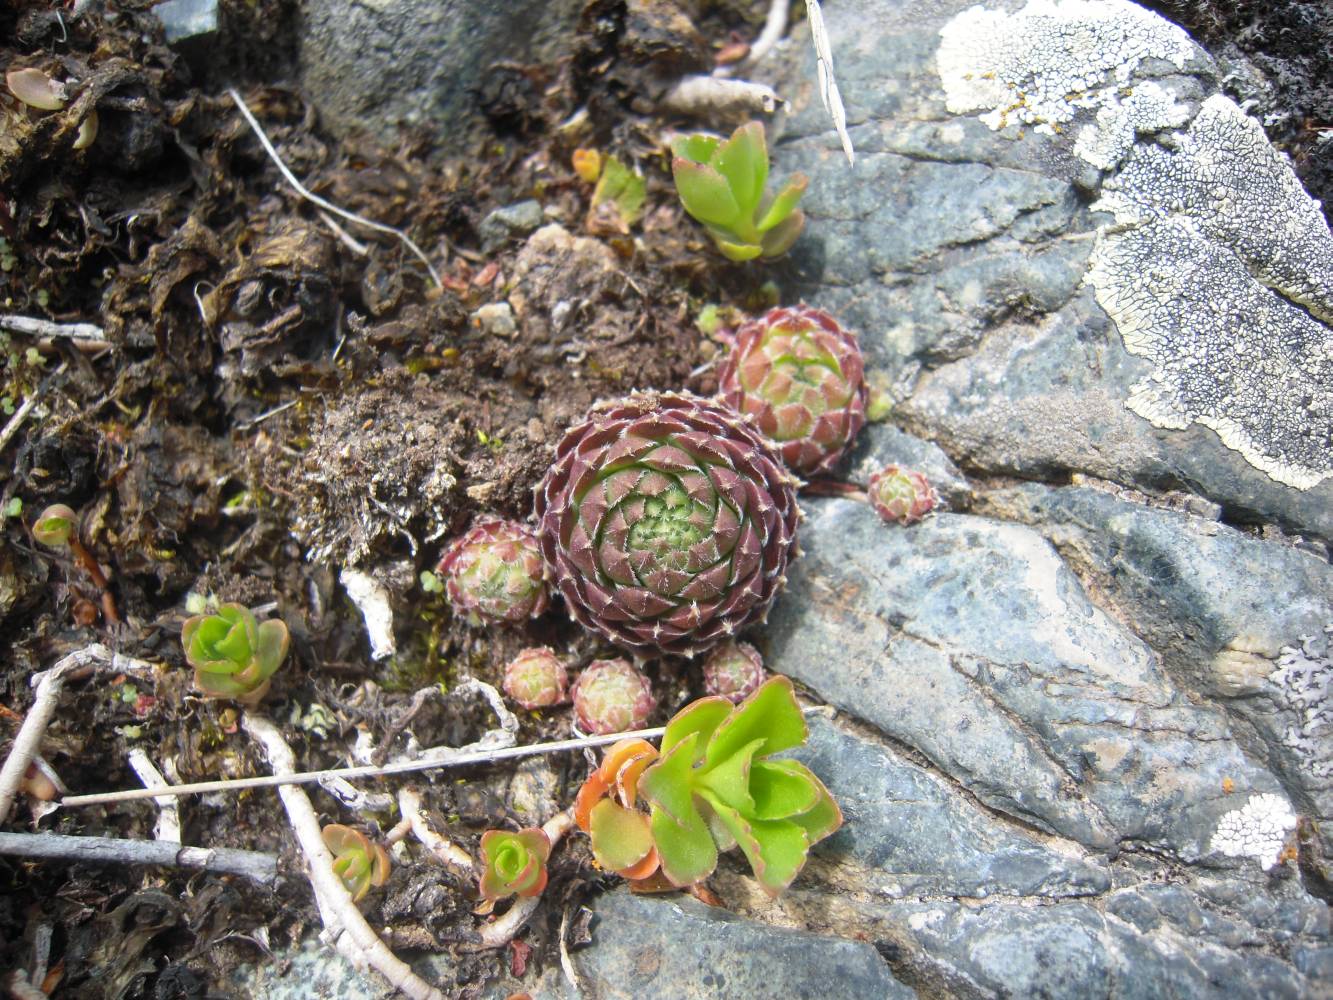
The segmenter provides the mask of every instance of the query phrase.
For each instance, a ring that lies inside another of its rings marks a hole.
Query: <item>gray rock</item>
[[[496,209],[486,215],[479,225],[479,234],[484,252],[490,253],[504,246],[509,240],[528,235],[541,226],[544,220],[541,204],[534,200],[527,200]]]
[[[598,1000],[662,997],[683,1000],[708,997],[801,998],[849,998],[911,998],[917,994],[897,980],[871,944],[766,926],[685,897],[637,897],[621,889],[600,898],[594,908],[598,919],[593,927],[594,947],[576,954],[576,965]]]
[[[989,493],[980,503],[983,510],[1032,524],[1053,540],[1124,621],[1161,653],[1174,679],[1188,690],[1226,703],[1228,710],[1245,722],[1250,751],[1282,777],[1288,793],[1303,812],[1319,817],[1325,829],[1333,826],[1333,705],[1328,688],[1333,677],[1324,630],[1333,626],[1333,569],[1324,558],[1285,544],[1253,537],[1207,519],[1142,505],[1097,489],[1054,489],[1032,484]]]
[[[153,12],[163,24],[167,44],[190,43],[202,40],[215,33],[219,26],[219,18],[217,0],[167,0],[153,7]]]
[[[1333,480],[1321,479],[1332,400],[1321,345],[1329,343],[1328,233],[1286,168],[1248,124],[1213,128],[1205,122],[1244,119],[1218,96],[1214,65],[1176,27],[1122,0],[1075,5],[1034,18],[1020,5],[976,5],[970,0],[848,0],[825,11],[858,162],[848,170],[818,96],[811,63],[791,67],[776,81],[796,107],[775,150],[775,175],[801,170],[810,175],[806,231],[792,253],[794,291],[859,329],[872,364],[885,372],[899,402],[893,419],[908,432],[935,441],[967,468],[1037,478],[1080,472],[1149,489],[1186,487],[1240,514],[1333,536]],[[1188,202],[1210,273],[1229,274],[1206,303],[1193,300],[1205,283],[1184,277],[1184,257],[1157,278],[1152,267],[1120,266],[1136,243],[1106,244],[1108,217],[1087,207],[1104,190],[1103,205],[1123,227]],[[1182,345],[1213,334],[1188,324],[1225,313],[1270,360],[1258,365],[1219,356],[1191,368],[1180,361]],[[1196,182],[1199,145],[1240,164],[1212,187]],[[1154,149],[1183,127],[1194,143],[1175,160]],[[1262,200],[1265,217],[1287,220],[1254,233],[1241,223]],[[1247,266],[1268,275],[1281,294],[1248,279]],[[1300,236],[1286,252],[1272,237],[1289,229]],[[1092,266],[1115,275],[1084,288]],[[1309,314],[1292,312],[1282,295],[1306,305]],[[1242,197],[1246,177],[1253,179],[1253,198]],[[1158,406],[1141,403],[1154,385]],[[1165,398],[1180,401],[1167,421]],[[1211,380],[1205,392],[1188,379]]]
[[[1078,581],[1047,541],[1031,528],[948,512],[907,530],[884,526],[866,505],[840,500],[812,500],[801,539],[806,555],[791,569],[789,591],[777,605],[761,641],[769,668],[805,682],[821,696],[914,748],[996,810],[1096,849],[1135,839],[1187,859],[1203,858],[1222,818],[1244,807],[1249,793],[1279,793],[1278,780],[1244,756],[1221,709],[1193,703],[1176,689],[1142,639],[1089,601]]]
[[[323,123],[339,134],[364,130],[390,143],[401,125],[427,126],[448,140],[467,134],[481,119],[478,97],[491,64],[507,62],[552,64],[571,50],[572,29],[582,5],[572,0],[518,0],[502,4],[471,3],[466,0],[389,0],[380,3],[357,0],[303,0],[299,60],[300,83],[320,110]]]
[[[815,848],[816,865],[809,877],[891,899],[924,895],[986,897],[998,894],[1051,897],[1092,895],[1105,891],[1111,883],[1105,867],[1095,859],[1080,859],[1074,851],[1056,852],[1020,827],[968,801],[950,781],[864,737],[842,730],[824,718],[810,719],[811,737],[807,746],[792,754],[820,775],[844,813],[845,826]]]

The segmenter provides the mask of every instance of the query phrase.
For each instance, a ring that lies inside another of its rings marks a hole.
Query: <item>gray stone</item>
[[[763,925],[686,897],[647,898],[620,890],[599,898],[594,907],[598,920],[593,924],[594,947],[576,954],[575,963],[598,1000],[641,1000],[652,997],[692,1000],[706,997],[845,998],[849,1000],[909,998],[917,994],[898,981],[871,944]]]
[[[822,697],[915,748],[994,809],[1090,847],[1105,849],[1130,838],[1189,859],[1203,858],[1222,818],[1244,807],[1248,794],[1281,792],[1277,779],[1242,754],[1220,709],[1191,702],[1173,686],[1150,647],[1089,600],[1078,581],[1047,541],[1031,528],[948,512],[907,530],[884,525],[866,505],[840,500],[812,500],[801,540],[806,553],[790,570],[790,585],[760,639],[770,668],[806,683]]]
[[[775,175],[804,170],[812,179],[803,205],[809,222],[791,257],[793,291],[859,330],[873,367],[886,374],[897,402],[894,421],[918,437],[934,440],[968,469],[1038,478],[1081,472],[1146,489],[1189,488],[1237,513],[1333,537],[1333,482],[1321,470],[1333,397],[1322,371],[1332,295],[1326,264],[1330,235],[1284,166],[1249,125],[1190,129],[1192,121],[1244,119],[1218,96],[1214,64],[1175,27],[1123,0],[1051,7],[1035,18],[1020,4],[976,6],[972,0],[848,0],[825,11],[858,161],[848,170],[815,87],[812,60],[799,61],[774,80],[795,105],[775,152]],[[1211,272],[1230,274],[1208,302],[1186,302],[1203,285],[1184,276],[1183,257],[1156,285],[1152,267],[1118,267],[1127,254],[1102,241],[1123,238],[1134,211],[1148,220],[1176,205],[1188,203]],[[1262,365],[1218,357],[1192,369],[1179,360],[1197,322],[1222,314],[1235,318],[1239,340],[1270,353]],[[1242,164],[1216,180],[1226,197],[1196,182],[1199,144]],[[1165,387],[1169,375],[1181,403],[1167,421],[1163,391],[1147,407],[1144,387]],[[1179,129],[1190,134],[1189,156],[1165,163],[1155,143],[1173,147]],[[1284,220],[1253,232],[1241,223],[1262,200],[1267,218]],[[1121,229],[1087,203],[1102,192]],[[1263,233],[1300,233],[1289,252]],[[1116,276],[1085,288],[1093,264]],[[1271,275],[1274,289],[1251,282],[1246,267]],[[1208,378],[1215,394],[1186,386]]]
[[[1292,801],[1333,829],[1333,701],[1328,688],[1333,677],[1324,630],[1333,623],[1333,569],[1324,558],[1283,543],[1253,537],[1205,518],[1150,507],[1092,488],[1051,488],[1030,484],[990,493],[981,502],[981,509],[1035,525],[1054,542],[1122,618],[1163,655],[1172,676],[1190,691],[1226,702],[1229,711],[1244,721],[1252,753],[1280,774]]]
[[[528,235],[541,226],[544,220],[542,207],[536,200],[527,200],[496,209],[486,215],[479,225],[479,234],[484,252],[490,253],[504,246],[509,240]]]
[[[202,40],[216,32],[219,26],[219,18],[217,0],[166,0],[152,7],[153,12],[163,24],[165,38],[168,44],[190,43]]]
[[[986,897],[996,894],[1042,896],[1083,896],[1105,891],[1111,883],[1103,865],[1072,850],[1056,852],[1019,826],[966,800],[949,781],[862,736],[841,730],[827,719],[811,718],[809,744],[793,754],[820,776],[843,810],[845,826],[815,848],[815,857],[823,861],[809,876],[890,899],[922,895]]]
[[[401,125],[424,126],[436,131],[457,152],[464,148],[460,140],[481,121],[478,98],[488,67],[495,63],[553,64],[571,51],[573,26],[582,5],[574,0],[516,0],[502,4],[473,3],[468,0],[303,0],[299,57],[301,85],[320,110],[323,123],[337,133],[368,132],[391,143]]]

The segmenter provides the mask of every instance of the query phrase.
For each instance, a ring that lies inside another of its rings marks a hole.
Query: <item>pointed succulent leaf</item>
[[[730,717],[717,728],[705,751],[705,766],[710,768],[739,751],[752,740],[761,739],[764,743],[754,754],[758,758],[801,745],[808,736],[806,724],[796,701],[791,681],[784,676],[778,675],[771,678],[734,710]]]
[[[788,820],[766,820],[748,819],[710,794],[705,794],[705,798],[716,812],[718,817],[729,829],[749,862],[760,885],[771,895],[775,895],[787,887],[803,866],[808,857],[810,842],[807,833],[800,825]]]
[[[805,221],[804,213],[800,209],[796,209],[786,218],[762,235],[760,246],[763,256],[770,258],[778,257],[787,252],[796,241],[804,227]]]
[[[726,180],[743,216],[752,219],[763,194],[768,174],[768,159],[763,124],[756,121],[739,126],[729,139],[716,148],[709,162]]]
[[[754,755],[764,744],[764,739],[759,738],[750,742],[733,754],[723,759],[696,777],[695,784],[699,789],[710,791],[727,804],[747,815],[752,814],[755,808],[755,802],[750,790],[751,770]]]
[[[636,810],[625,808],[608,799],[602,799],[591,811],[590,830],[593,853],[599,864],[610,870],[618,872],[634,868],[655,848],[647,816]]]
[[[809,178],[803,174],[797,174],[790,178],[785,186],[762,209],[756,226],[762,233],[772,229],[780,223],[789,218],[808,187]]]
[[[702,750],[718,726],[730,713],[734,706],[723,697],[706,697],[693,701],[668,721],[661,743],[661,753],[668,753],[691,733],[697,734],[695,745],[697,757],[702,757]]]
[[[753,809],[747,814],[762,820],[790,818],[808,812],[818,804],[822,787],[808,768],[798,762],[785,760],[781,761],[755,761],[750,772],[749,791],[753,799]]]
[[[699,222],[726,227],[734,224],[740,216],[740,207],[725,178],[711,165],[697,163],[678,157],[673,162],[673,174],[678,192],[686,211]]]
[[[645,771],[639,782],[639,792],[651,803],[681,824],[687,824],[693,817],[698,817],[698,810],[693,801],[694,755],[697,734],[691,733]]]
[[[692,885],[704,879],[714,871],[717,861],[717,846],[707,824],[696,809],[682,823],[659,806],[655,805],[651,808],[650,823],[653,839],[657,849],[663,874],[676,886]]]
[[[672,144],[672,150],[673,156],[697,163],[703,164],[708,162],[721,142],[718,137],[702,134],[694,134],[678,137]]]

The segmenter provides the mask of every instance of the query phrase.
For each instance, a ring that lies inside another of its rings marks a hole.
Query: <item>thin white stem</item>
[[[474,869],[474,863],[471,855],[431,828],[421,812],[421,799],[419,793],[409,788],[399,789],[398,801],[403,820],[417,839],[443,864],[459,869],[466,873],[471,873]]]
[[[178,844],[182,843],[178,799],[172,796],[159,796],[154,799],[159,809],[159,814],[154,831],[154,839]],[[130,751],[128,760],[130,765],[145,787],[152,789],[169,788],[169,784],[153,763],[145,750],[136,747]]]
[[[819,0],[806,0],[807,14],[813,43],[816,50],[818,82],[823,103],[832,120],[850,166],[854,166],[855,154],[846,126],[846,114],[834,73],[832,52]]]
[[[370,220],[342,208],[312,192],[299,181],[278,154],[263,128],[235,89],[229,88],[228,93],[270,157],[288,182],[299,195],[328,212],[345,220],[397,238],[422,262],[427,269],[437,289],[443,288],[440,276],[424,252],[405,232],[390,226]]]
[[[44,380],[19,406],[0,432],[0,452],[4,449],[37,403],[53,377],[62,373],[66,367],[66,362],[62,361],[60,365],[53,371],[51,376]]]
[[[334,775],[349,779],[408,773],[486,763],[563,751],[605,746],[627,738],[655,739],[663,734],[664,726],[622,733],[584,737],[537,744],[449,753],[438,747],[429,759],[394,762],[380,766],[371,765],[306,772],[276,773],[272,775],[174,785],[165,790],[133,789],[116,792],[63,797],[60,803],[62,807],[101,805],[154,797],[159,794],[184,795],[237,791],[242,789],[312,783]]]
[[[336,936],[337,949],[359,967],[368,964],[382,974],[390,984],[414,1000],[444,1000],[443,994],[417,975],[389,949],[364,919],[340,879],[333,871],[333,857],[324,842],[318,818],[304,790],[294,785],[279,786],[279,794],[309,868],[309,878],[328,933]],[[243,726],[248,735],[261,745],[276,774],[292,774],[295,770],[295,756],[276,725],[266,717],[245,712]]]
[[[761,61],[772,49],[783,36],[787,29],[790,0],[771,0],[764,27],[760,35],[751,46],[747,59],[748,65],[753,65]]]
[[[277,857],[259,852],[222,848],[182,847],[179,843],[86,836],[71,836],[49,833],[36,834],[0,832],[0,855],[47,858],[79,862],[147,864],[241,875],[262,884],[271,884],[277,876]]]

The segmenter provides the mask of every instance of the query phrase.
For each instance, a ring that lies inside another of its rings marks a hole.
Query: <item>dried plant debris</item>
[[[1333,356],[1329,349],[1333,311],[1333,238],[1317,206],[1301,188],[1285,160],[1270,147],[1259,126],[1225,96],[1211,96],[1171,150],[1155,145],[1138,146],[1095,207],[1112,212],[1121,228],[1103,233],[1090,261],[1088,277],[1101,304],[1115,320],[1128,351],[1152,360],[1155,371],[1135,386],[1126,405],[1158,427],[1183,429],[1193,421],[1215,429],[1222,441],[1276,481],[1309,490],[1333,473]]]

